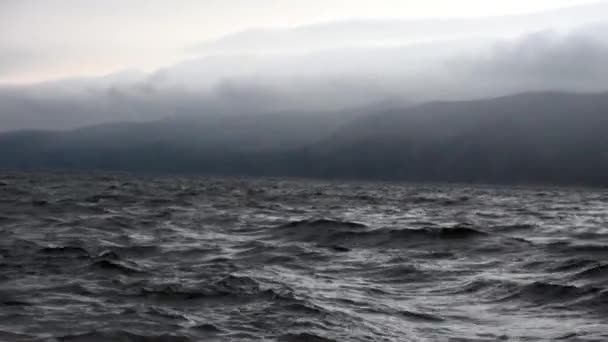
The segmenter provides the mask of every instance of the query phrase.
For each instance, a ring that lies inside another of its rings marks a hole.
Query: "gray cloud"
[[[374,41],[377,33],[364,21],[358,29],[355,22],[350,22],[348,32],[369,32],[361,46],[333,46],[336,35],[327,40],[330,47],[323,44],[300,51],[285,51],[273,53],[246,52],[253,46],[244,47],[243,52],[206,55],[165,67],[149,74],[129,71],[98,78],[82,78],[17,87],[0,87],[0,130],[35,128],[63,129],[114,121],[147,121],[175,115],[206,115],[225,112],[249,113],[278,111],[305,112],[359,107],[374,103],[387,102],[404,105],[421,101],[475,98],[535,90],[601,91],[608,90],[608,73],[604,61],[608,60],[608,40],[603,37],[607,23],[596,23],[566,30],[550,30],[508,38],[498,37],[464,37],[435,38],[426,42],[378,46],[366,43]],[[17,53],[4,58],[5,64],[23,57]],[[315,27],[317,36],[330,26]]]
[[[564,37],[548,34],[537,34],[511,45],[501,46],[494,51],[493,60],[488,63],[493,73],[505,75],[511,75],[516,74],[521,77],[526,76],[551,82],[567,79],[575,81],[601,79],[606,78],[606,57],[608,57],[608,47],[603,41],[582,35],[571,35]]]
[[[242,52],[264,54],[273,52],[321,50],[348,46],[365,47],[378,44],[399,45],[421,40],[478,35],[508,35],[550,27],[565,27],[602,19],[608,8],[606,1],[584,6],[529,15],[517,15],[484,19],[405,20],[349,20],[348,18],[372,18],[405,17],[433,13],[439,16],[452,13],[478,15],[495,7],[495,13],[506,12],[508,8],[521,11],[590,2],[583,0],[514,0],[488,6],[473,0],[454,1],[440,0],[352,0],[346,6],[343,0],[304,1],[244,0],[183,0],[169,3],[163,0],[107,0],[100,2],[86,2],[75,0],[2,0],[0,7],[0,82],[38,80],[87,74],[99,74],[132,67],[149,70],[174,63],[188,56],[186,46],[196,46],[191,53],[209,54]],[[250,27],[290,27],[291,28],[245,31]],[[324,24],[309,24],[329,20]],[[225,36],[229,32],[242,32]]]
[[[608,3],[596,3],[594,4],[525,15],[517,15],[498,17],[460,19],[382,20],[357,20],[325,23],[281,29],[261,29],[245,31],[232,34],[196,46],[192,50],[198,53],[221,52],[225,53],[266,51],[277,52],[322,50],[340,47],[380,45],[400,45],[420,41],[478,36],[497,36],[514,35],[546,29],[566,29],[606,19],[605,15],[608,11]]]
[[[530,35],[521,39],[499,43],[483,56],[471,56],[454,60],[448,64],[454,69],[455,77],[466,79],[475,74],[482,78],[487,86],[501,92],[532,90],[605,91],[608,87],[608,68],[605,62],[608,57],[608,41],[593,34],[589,34],[589,30],[582,30],[576,33],[561,35],[549,32],[543,32]]]

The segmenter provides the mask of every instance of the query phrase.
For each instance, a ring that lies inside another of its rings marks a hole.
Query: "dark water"
[[[140,179],[121,176],[3,175],[0,180],[0,341],[260,341],[608,341],[608,193],[600,190],[507,188],[380,184],[345,184],[287,180],[232,180],[193,178]]]

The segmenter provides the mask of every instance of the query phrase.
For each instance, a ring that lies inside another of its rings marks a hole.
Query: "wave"
[[[580,285],[560,284],[542,281],[537,281],[529,283],[523,283],[515,281],[498,279],[475,279],[454,288],[448,292],[454,295],[473,295],[481,301],[488,303],[502,303],[515,301],[528,303],[540,306],[563,307],[573,309],[579,308],[583,309],[606,310],[605,306],[608,302],[608,292],[604,288],[587,285]]]
[[[278,228],[288,229],[286,228],[305,228],[309,229],[314,228],[320,228],[325,229],[329,227],[337,228],[362,229],[367,228],[367,226],[363,224],[352,222],[346,221],[342,221],[326,219],[319,219],[315,220],[303,220],[290,222],[282,225]]]
[[[388,265],[375,269],[362,271],[361,274],[367,277],[383,283],[397,283],[417,281],[427,281],[432,275],[419,269],[413,265],[403,264],[399,264],[397,265]]]
[[[301,300],[295,301],[291,303],[287,303],[281,307],[290,312],[294,312],[301,315],[303,314],[310,315],[326,315],[327,311],[320,307],[311,303]]]
[[[31,306],[32,304],[26,301],[20,300],[9,296],[5,296],[0,294],[0,305],[9,306],[17,306],[22,307],[27,306]]]
[[[573,254],[578,255],[582,254],[595,256],[593,255],[604,256],[602,257],[608,256],[608,245],[604,244],[598,244],[580,243],[568,241],[560,241],[558,242],[554,242],[547,245],[547,248],[552,251],[562,253],[566,255],[571,255]]]
[[[231,298],[235,299],[260,298],[274,298],[285,297],[285,294],[277,292],[272,289],[262,289],[261,285],[251,277],[241,276],[229,275],[218,280],[189,285],[184,285],[180,283],[154,284],[142,287],[137,295],[146,296],[152,296],[159,299],[174,300],[207,299],[226,299]]]
[[[481,278],[465,282],[445,291],[449,294],[454,295],[464,294],[469,295],[473,294],[478,298],[488,301],[496,300],[497,298],[505,296],[510,293],[517,290],[518,284],[510,281],[505,281],[497,279],[489,279]]]
[[[214,334],[223,332],[223,330],[215,325],[210,323],[204,323],[194,326],[193,329],[194,329],[201,332],[208,333],[212,333]]]
[[[105,193],[107,194],[97,194],[84,198],[84,202],[90,203],[94,203],[96,204],[106,202],[114,202],[123,204],[126,203],[132,203],[136,202],[137,198],[129,195],[113,194]]]
[[[4,331],[0,331],[0,339],[1,341],[22,342],[30,342],[35,340],[34,336],[17,333],[10,332]]]
[[[0,225],[2,225],[16,222],[19,221],[15,218],[7,216],[0,215]]]
[[[260,292],[260,284],[256,281],[250,277],[230,275],[214,283],[214,285],[219,292],[223,293],[243,295],[243,294],[247,295],[256,294]]]
[[[410,229],[381,228],[377,229],[372,229],[365,225],[346,221],[322,220],[305,220],[293,222],[279,226],[274,232],[280,237],[293,240],[316,243],[322,246],[341,251],[348,251],[351,247],[366,246],[397,246],[411,242],[453,240],[463,240],[480,237],[488,236],[489,234],[465,225],[458,225],[453,227]]]
[[[35,199],[31,201],[32,206],[45,207],[51,204],[50,203],[50,202],[46,200],[39,199]]]
[[[285,342],[338,342],[335,340],[311,333],[304,332],[306,333],[291,333],[283,335],[278,338],[278,341]]]
[[[496,231],[504,232],[525,231],[531,231],[539,227],[535,224],[529,224],[521,223],[523,224],[518,224],[500,225],[494,226],[489,230]]]
[[[151,255],[156,255],[160,250],[159,246],[153,245],[132,245],[128,246],[118,245],[112,246],[107,250],[117,255],[122,255],[130,257],[132,256],[137,257],[143,257]]]
[[[91,265],[101,270],[118,272],[124,274],[128,275],[139,274],[144,273],[144,271],[121,261],[104,260],[95,261],[95,262]]]
[[[133,261],[129,260],[122,260],[119,255],[112,251],[105,251],[95,258],[91,265],[92,267],[100,270],[107,271],[115,272],[127,275],[143,274],[146,273],[142,268]]]
[[[298,244],[276,244],[262,243],[258,241],[253,241],[244,245],[245,249],[234,254],[234,258],[241,263],[256,265],[262,264],[267,265],[277,264],[280,265],[287,265],[291,268],[298,269],[304,269],[308,268],[311,262],[326,261],[330,261],[332,256],[317,250],[312,249]],[[335,252],[346,252],[348,248],[336,245],[334,246],[326,246]]]
[[[519,286],[511,293],[497,300],[501,301],[522,300],[533,303],[542,305],[551,304],[564,304],[573,302],[590,297],[594,297],[602,293],[602,289],[590,286],[581,286],[557,284],[547,282],[538,281],[528,284]]]
[[[150,298],[162,302],[168,302],[176,306],[178,302],[201,301],[207,303],[220,303],[224,305],[242,305],[246,303],[263,302],[265,307],[271,312],[279,312],[283,315],[291,315],[299,317],[311,316],[324,317],[331,313],[305,299],[298,298],[290,287],[284,285],[280,288],[272,288],[264,286],[252,277],[229,275],[215,281],[202,282],[197,284],[172,283],[162,284],[152,284],[132,283],[124,286],[131,288],[131,296],[142,298]]]
[[[416,196],[404,199],[404,202],[408,203],[417,204],[437,204],[441,206],[451,206],[463,204],[468,202],[472,199],[467,196],[458,196],[454,197],[440,196],[434,197],[436,196],[427,196],[419,195],[421,196]]]
[[[574,278],[581,279],[581,278],[585,278],[598,279],[596,278],[608,279],[608,264],[603,264],[605,265],[599,265],[589,268],[578,273],[574,275]]]
[[[122,330],[108,332],[96,331],[87,332],[79,334],[64,335],[56,338],[56,340],[63,342],[105,342],[109,341],[132,342],[189,342],[193,340],[185,336],[171,334],[153,335],[148,335],[138,334]]]
[[[45,247],[39,250],[40,253],[51,256],[62,257],[89,258],[91,257],[88,251],[82,247],[70,246],[60,246],[58,247]]]
[[[424,313],[420,312],[416,312],[407,310],[400,310],[402,311],[398,311],[398,315],[406,318],[410,320],[428,322],[442,322],[445,320],[444,319],[438,316],[431,314]]]
[[[554,262],[550,261],[551,265],[545,268],[545,271],[554,272],[563,272],[576,271],[588,267],[592,265],[597,265],[597,260],[585,258],[571,258],[564,260],[559,260],[556,265]],[[545,265],[548,263],[539,261],[540,265]]]
[[[490,235],[486,233],[466,226],[458,225],[451,228],[427,229],[428,233],[433,233],[438,234],[442,238],[455,239],[475,237]]]

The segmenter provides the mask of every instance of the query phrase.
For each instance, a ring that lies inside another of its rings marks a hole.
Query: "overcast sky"
[[[231,34],[258,28],[283,28],[326,22],[337,22],[355,19],[394,19],[497,16],[533,12],[597,2],[581,0],[510,0],[506,1],[468,0],[221,0],[0,0],[0,83],[33,82],[55,78],[102,74],[130,68],[148,71],[177,62],[192,56],[197,47]]]

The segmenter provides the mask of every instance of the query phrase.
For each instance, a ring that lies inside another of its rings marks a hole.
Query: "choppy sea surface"
[[[272,179],[158,178],[117,175],[0,174],[0,341],[480,341],[608,341],[608,190],[570,189],[329,182]]]

